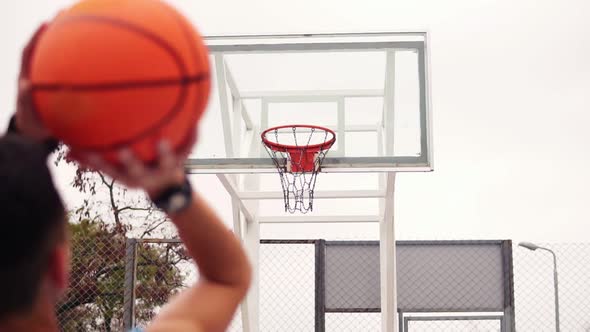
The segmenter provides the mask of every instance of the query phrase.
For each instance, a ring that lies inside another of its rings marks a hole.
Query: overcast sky
[[[222,0],[209,1],[175,0],[175,4],[207,35],[234,34],[320,32],[356,32],[410,30],[428,30],[431,34],[432,94],[434,125],[435,173],[399,174],[396,189],[396,221],[398,238],[407,239],[459,239],[504,238],[552,242],[586,242],[590,211],[590,153],[588,147],[590,140],[590,96],[590,39],[589,34],[590,2],[583,0],[549,1],[529,0],[507,1],[449,0],[377,1],[307,0],[293,1],[271,0],[236,1]],[[20,0],[0,2],[1,35],[0,72],[0,99],[4,110],[0,112],[0,126],[5,126],[13,110],[18,60],[21,48],[37,25],[71,0]],[[315,237],[376,235],[376,227],[314,227],[299,226],[289,228],[289,235]],[[230,224],[229,199],[213,177],[200,177],[194,182]],[[78,198],[68,187],[72,170],[64,168],[55,170],[56,181],[64,191],[70,204],[74,206]],[[269,238],[279,234],[277,228],[262,230]]]

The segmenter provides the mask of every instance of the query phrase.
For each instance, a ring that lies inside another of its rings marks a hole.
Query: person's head
[[[47,153],[43,147],[20,137],[10,135],[0,138],[0,225],[3,235],[0,239],[0,323],[15,316],[25,316],[33,310],[40,300],[56,300],[67,287],[69,256],[66,215],[63,203],[54,185],[47,164]]]

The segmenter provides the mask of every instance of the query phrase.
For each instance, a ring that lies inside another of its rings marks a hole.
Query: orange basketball
[[[54,135],[75,150],[100,153],[112,163],[117,159],[116,152],[124,147],[131,148],[138,157],[147,162],[155,160],[157,143],[165,138],[176,150],[184,148],[196,129],[196,125],[206,107],[210,88],[210,72],[207,48],[193,26],[174,8],[159,0],[85,0],[60,13],[40,38],[32,60],[31,77],[35,107],[41,120]]]

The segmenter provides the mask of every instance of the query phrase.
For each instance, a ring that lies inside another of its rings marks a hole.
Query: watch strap
[[[187,208],[191,204],[192,200],[192,195],[193,189],[187,177],[183,183],[179,185],[174,185],[170,187],[165,190],[157,197],[153,199],[153,203],[159,208],[165,212],[169,214],[173,214],[181,212]]]

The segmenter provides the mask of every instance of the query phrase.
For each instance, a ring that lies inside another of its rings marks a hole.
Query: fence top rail
[[[465,313],[476,313],[481,315],[483,313],[501,313],[495,308],[456,308],[458,309],[448,308],[435,309],[431,308],[422,309],[410,308],[398,308],[398,313],[409,314],[439,313],[458,313],[456,314]],[[372,307],[370,308],[367,307],[363,308],[326,308],[325,311],[327,313],[377,313],[382,311],[379,307]],[[414,317],[428,317],[426,316],[411,316]],[[451,317],[463,317],[461,316],[448,316]],[[446,317],[444,316],[435,316],[438,317]],[[484,316],[487,317],[494,317],[492,316]]]
[[[303,239],[301,240],[297,240],[271,239],[267,239],[265,240],[260,240],[261,245],[262,244],[315,244],[322,240],[307,240]]]
[[[471,321],[475,320],[479,321],[488,320],[503,320],[505,316],[499,315],[482,315],[472,316],[466,315],[464,316],[405,316],[403,320],[410,321]]]
[[[404,240],[398,240],[395,244],[402,245],[501,245],[507,241],[511,240],[412,240],[408,241]],[[363,246],[364,245],[378,245],[379,241],[374,240],[372,241],[326,241],[327,246],[333,245],[332,246],[344,245],[348,246],[353,245]]]
[[[323,240],[298,239],[288,239],[290,240],[282,239],[267,239],[265,240],[260,240],[260,244],[315,244]],[[148,238],[146,239],[129,239],[137,243],[158,244],[178,243],[182,243],[182,240],[178,239],[162,239]]]
[[[409,241],[405,240],[396,241],[396,244],[401,245],[500,245],[510,240],[411,240]],[[316,239],[264,239],[259,241],[262,244],[314,244],[324,240]],[[378,245],[379,241],[375,240],[363,241],[345,240],[347,241],[325,241],[327,246],[350,245],[356,245],[360,246],[367,245]],[[148,238],[146,239],[130,239],[135,241],[138,243],[182,243],[181,239],[162,239]]]
[[[154,244],[163,243],[181,243],[183,242],[179,239],[157,239],[150,238],[146,239],[136,239],[137,243],[150,243]]]

